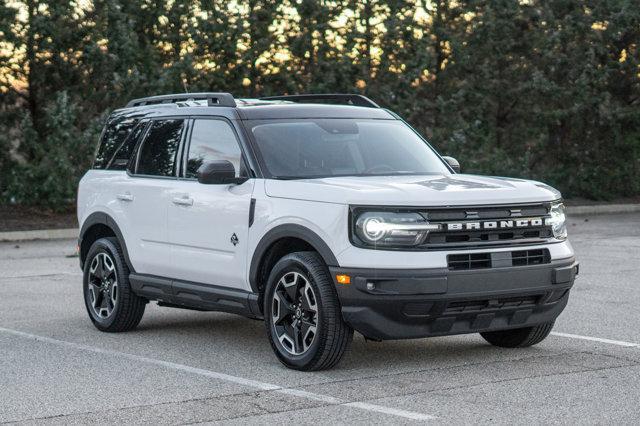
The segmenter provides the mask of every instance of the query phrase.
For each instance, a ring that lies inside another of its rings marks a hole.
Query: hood
[[[274,197],[342,204],[363,205],[416,206],[484,205],[537,202],[557,200],[561,197],[560,192],[543,183],[520,179],[460,174],[451,175],[401,176],[337,177],[317,179],[279,180],[266,180],[265,189],[268,196]]]

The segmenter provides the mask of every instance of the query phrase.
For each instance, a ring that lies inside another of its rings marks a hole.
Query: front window
[[[256,120],[249,122],[250,130],[256,143],[268,172],[272,177],[285,179],[348,176],[404,175],[448,174],[449,170],[430,147],[410,128],[401,121],[393,120],[349,119],[299,119],[297,120]]]
[[[229,124],[225,121],[212,119],[196,119],[194,122],[189,149],[185,175],[188,178],[197,178],[197,172],[201,165],[207,162],[225,160],[231,162],[234,166],[238,178],[241,170],[241,151],[234,132]]]

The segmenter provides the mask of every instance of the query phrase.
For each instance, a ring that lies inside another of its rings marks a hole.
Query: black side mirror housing
[[[443,156],[442,158],[446,161],[449,166],[457,173],[460,173],[461,169],[460,163],[454,158],[449,156]]]
[[[235,169],[232,163],[226,160],[219,160],[217,161],[212,161],[206,162],[199,167],[197,173],[197,179],[199,183],[208,185],[217,184],[240,184],[245,182],[249,178],[235,177]]]

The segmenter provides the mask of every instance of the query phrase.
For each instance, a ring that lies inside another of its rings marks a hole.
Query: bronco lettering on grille
[[[446,224],[447,231],[463,231],[470,230],[493,229],[508,229],[515,228],[538,227],[543,226],[543,218],[524,218],[526,219],[510,220],[488,221],[456,222]]]

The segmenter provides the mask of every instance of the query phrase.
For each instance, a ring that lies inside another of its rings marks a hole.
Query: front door
[[[197,183],[197,169],[206,161],[229,160],[235,167],[237,177],[246,175],[246,168],[237,136],[231,124],[224,119],[208,118],[198,118],[193,120],[190,141],[184,146],[183,177],[177,181],[170,194],[168,229],[172,250],[172,278],[199,283],[251,290],[246,281],[247,255],[247,238],[249,223],[249,213],[254,183],[253,178],[240,185],[230,184],[208,185]]]

